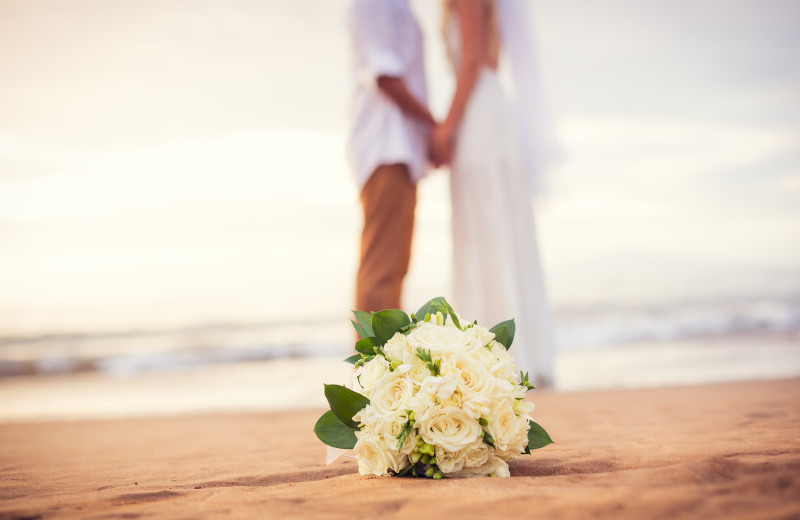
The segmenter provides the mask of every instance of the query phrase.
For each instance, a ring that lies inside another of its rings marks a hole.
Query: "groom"
[[[348,23],[354,60],[354,94],[348,150],[349,159],[359,188],[364,217],[359,266],[356,283],[356,309],[367,312],[400,307],[403,280],[409,266],[416,199],[416,183],[426,172],[428,136],[435,122],[428,109],[421,31],[407,0],[353,0],[348,13]]]

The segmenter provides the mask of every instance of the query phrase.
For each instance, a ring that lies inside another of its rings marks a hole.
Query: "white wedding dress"
[[[511,352],[520,370],[530,373],[531,381],[538,386],[552,386],[554,379],[551,323],[538,251],[531,195],[520,156],[515,119],[510,102],[495,70],[485,66],[481,71],[460,124],[451,166],[451,189],[453,220],[453,305],[466,319],[475,320],[488,327],[513,317],[516,323],[516,334]],[[460,52],[460,36],[455,12],[446,25],[445,37],[453,67],[457,71]]]

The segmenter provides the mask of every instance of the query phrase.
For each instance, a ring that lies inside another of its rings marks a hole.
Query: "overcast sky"
[[[350,304],[359,222],[357,198],[343,154],[350,75],[343,0],[225,1],[0,0],[0,257],[5,265],[0,275],[0,331],[93,327],[94,320],[111,326],[221,319],[245,320],[290,314],[305,304],[328,316],[346,311]],[[800,3],[792,0],[612,1],[535,1],[536,30],[547,96],[565,156],[557,177],[561,193],[538,218],[547,274],[556,306],[603,303],[616,298],[629,303],[742,294],[791,293],[800,289],[800,208],[800,30]],[[449,208],[445,175],[438,174],[422,184],[414,264],[409,281],[409,304],[447,291]],[[413,1],[427,34],[428,69],[434,109],[442,115],[453,85],[439,40],[436,1]]]

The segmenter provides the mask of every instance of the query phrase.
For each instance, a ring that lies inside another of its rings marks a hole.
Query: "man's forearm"
[[[404,81],[398,77],[381,76],[377,80],[378,86],[382,92],[390,98],[406,113],[416,118],[431,124],[435,124],[435,120],[430,113],[427,107],[416,98],[407,88]]]

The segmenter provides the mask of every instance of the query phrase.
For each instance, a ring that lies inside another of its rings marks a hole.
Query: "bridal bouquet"
[[[524,399],[526,392],[534,387],[523,372],[517,373],[508,351],[516,334],[513,318],[488,329],[475,323],[464,323],[444,298],[433,298],[414,315],[394,309],[371,313],[356,311],[353,324],[361,339],[355,345],[356,355],[346,359],[356,367],[353,391],[341,385],[325,385],[325,395],[331,407],[317,422],[314,431],[323,443],[340,449],[355,449],[360,474],[426,477],[437,479],[447,477],[509,476],[508,461],[553,442],[545,430],[527,416],[534,406]]]

